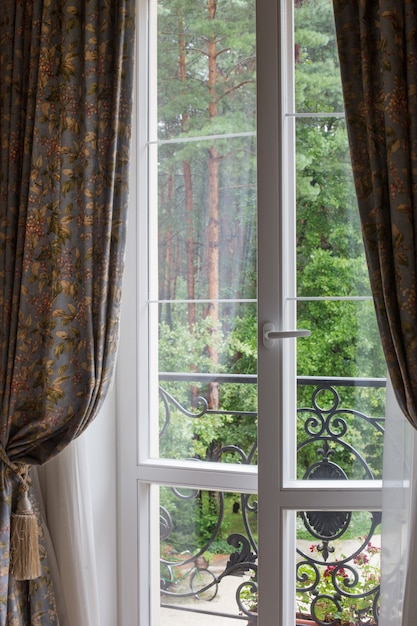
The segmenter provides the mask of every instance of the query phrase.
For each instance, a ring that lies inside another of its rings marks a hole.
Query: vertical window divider
[[[274,625],[286,626],[284,599],[287,595],[284,572],[282,531],[283,517],[279,496],[282,485],[282,385],[275,375],[284,365],[281,341],[270,350],[262,346],[262,327],[265,322],[272,322],[276,328],[282,328],[283,318],[281,277],[275,271],[282,266],[283,259],[282,240],[282,134],[281,58],[282,52],[280,36],[282,21],[282,3],[269,0],[257,0],[257,31],[261,36],[257,38],[258,166],[258,323],[259,327],[258,344],[258,402],[259,482],[259,603],[258,626]]]

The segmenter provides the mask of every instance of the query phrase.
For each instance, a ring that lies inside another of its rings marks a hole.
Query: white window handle
[[[274,330],[274,325],[269,322],[263,325],[263,345],[267,348],[271,348],[273,345],[275,339],[287,338],[302,337],[307,337],[311,335],[311,331],[304,329],[288,330],[282,331],[278,331]]]

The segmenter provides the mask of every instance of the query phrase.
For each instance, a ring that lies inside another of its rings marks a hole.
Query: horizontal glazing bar
[[[257,376],[249,374],[240,374],[238,375],[232,374],[200,373],[180,372],[159,372],[159,381],[179,381],[202,382],[215,382],[234,383],[257,384]],[[384,388],[386,385],[386,378],[365,378],[343,377],[298,376],[297,379],[297,384],[302,385],[321,385],[325,384],[335,386],[345,386],[350,387],[354,386],[363,387],[377,387]]]
[[[334,117],[341,118],[345,118],[345,112],[314,112],[316,113],[308,112],[295,112],[293,113],[286,113],[284,117],[299,118],[322,118],[327,117],[334,118]]]
[[[289,301],[371,301],[373,296],[315,296],[317,297],[311,296],[300,297],[294,296],[296,297],[287,297],[286,300]]]
[[[182,373],[172,372],[159,372],[159,381],[180,381],[201,382],[205,383],[210,382],[239,383],[250,384],[257,384],[257,376],[249,374],[241,374],[237,375],[233,374],[197,373],[190,373],[186,372]]]
[[[190,304],[194,303],[198,304],[217,303],[257,303],[257,299],[166,299],[164,300],[148,300],[148,304]]]
[[[181,143],[195,142],[202,141],[210,141],[214,139],[227,139],[231,138],[252,137],[256,136],[256,131],[246,131],[248,132],[234,133],[229,133],[213,135],[195,136],[176,138],[165,140],[156,140],[148,141],[148,145],[161,145]]]

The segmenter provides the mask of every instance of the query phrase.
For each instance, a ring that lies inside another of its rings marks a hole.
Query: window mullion
[[[281,342],[271,349],[263,348],[261,334],[263,323],[272,322],[276,328],[281,329],[284,322],[282,303],[282,277],[278,271],[282,267],[283,257],[281,236],[283,232],[282,209],[282,165],[281,148],[282,144],[281,125],[282,114],[281,97],[281,49],[280,38],[282,17],[281,12],[281,2],[262,0],[257,5],[257,52],[258,138],[258,321],[260,330],[258,344],[258,371],[259,496],[259,605],[258,626],[274,625],[287,626],[286,612],[291,613],[284,604],[292,584],[285,585],[283,554],[283,517],[279,500],[282,478],[282,439],[283,387],[281,377],[277,377],[277,372],[282,372],[284,363]]]

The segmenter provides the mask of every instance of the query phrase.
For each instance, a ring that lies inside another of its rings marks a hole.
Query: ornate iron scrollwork
[[[329,541],[334,540],[343,535],[349,526],[351,519],[351,512],[323,511],[309,511],[300,513],[301,518],[306,528],[313,537],[321,539],[323,543],[319,549],[322,553],[325,560],[327,560],[330,553],[334,551],[333,547],[329,547]],[[333,453],[329,446],[327,439],[323,444],[323,447],[318,450],[318,454],[322,457],[321,460],[315,463],[309,467],[304,476],[304,480],[347,480],[346,474],[341,467],[329,460]]]
[[[379,586],[376,577],[373,585],[371,577],[365,589],[363,573],[366,558],[377,559],[371,552],[377,549],[372,545],[373,537],[381,519],[380,512],[367,512],[368,530],[354,540],[345,538],[352,536],[351,529],[355,522],[355,514],[349,511],[313,511],[299,512],[304,532],[310,539],[306,542],[298,542],[296,571],[297,575],[297,592],[306,600],[305,608],[319,625],[326,624],[323,605],[334,615],[341,615],[346,606],[351,607],[355,626],[370,626],[378,623]],[[298,451],[310,460],[300,478],[304,480],[327,481],[331,480],[342,481],[361,478],[373,479],[375,468],[368,465],[364,450],[353,447],[348,433],[355,420],[380,433],[384,432],[380,418],[373,418],[353,409],[342,407],[339,394],[332,384],[317,384],[312,393],[311,406],[298,409],[297,414],[305,437],[299,437]],[[236,610],[247,617],[251,624],[255,618],[253,610],[248,608],[247,596],[257,599],[257,534],[253,528],[259,503],[247,494],[241,494],[239,502],[235,501],[234,506],[242,521],[245,534],[233,532],[227,538],[231,550],[226,554],[222,571],[213,572],[211,563],[203,568],[209,571],[206,588],[213,590],[211,597],[226,578],[233,576],[244,577],[236,589]],[[192,587],[184,591],[173,583],[176,569],[183,571],[191,568],[213,548],[220,534],[224,517],[224,493],[211,494],[217,508],[211,510],[212,522],[207,535],[201,545],[181,557],[165,555],[161,561],[165,574],[161,579],[161,593],[164,598],[184,597],[199,598]],[[166,435],[171,424],[171,409],[186,418],[203,420],[208,416],[223,413],[221,409],[211,410],[204,398],[196,398],[194,410],[188,410],[169,393],[161,388],[160,393],[162,401],[161,438]],[[256,440],[247,452],[234,442],[221,443],[214,440],[208,448],[204,459],[216,463],[225,462],[231,454],[234,461],[244,464],[252,463],[256,456]],[[168,545],[177,523],[168,506],[161,508],[161,540]],[[180,502],[198,501],[201,496],[200,490],[172,488],[172,496]],[[341,552],[338,546],[342,540],[347,553]],[[330,623],[339,626],[338,618]],[[257,413],[249,413],[255,421]],[[323,394],[327,394],[325,403]]]

